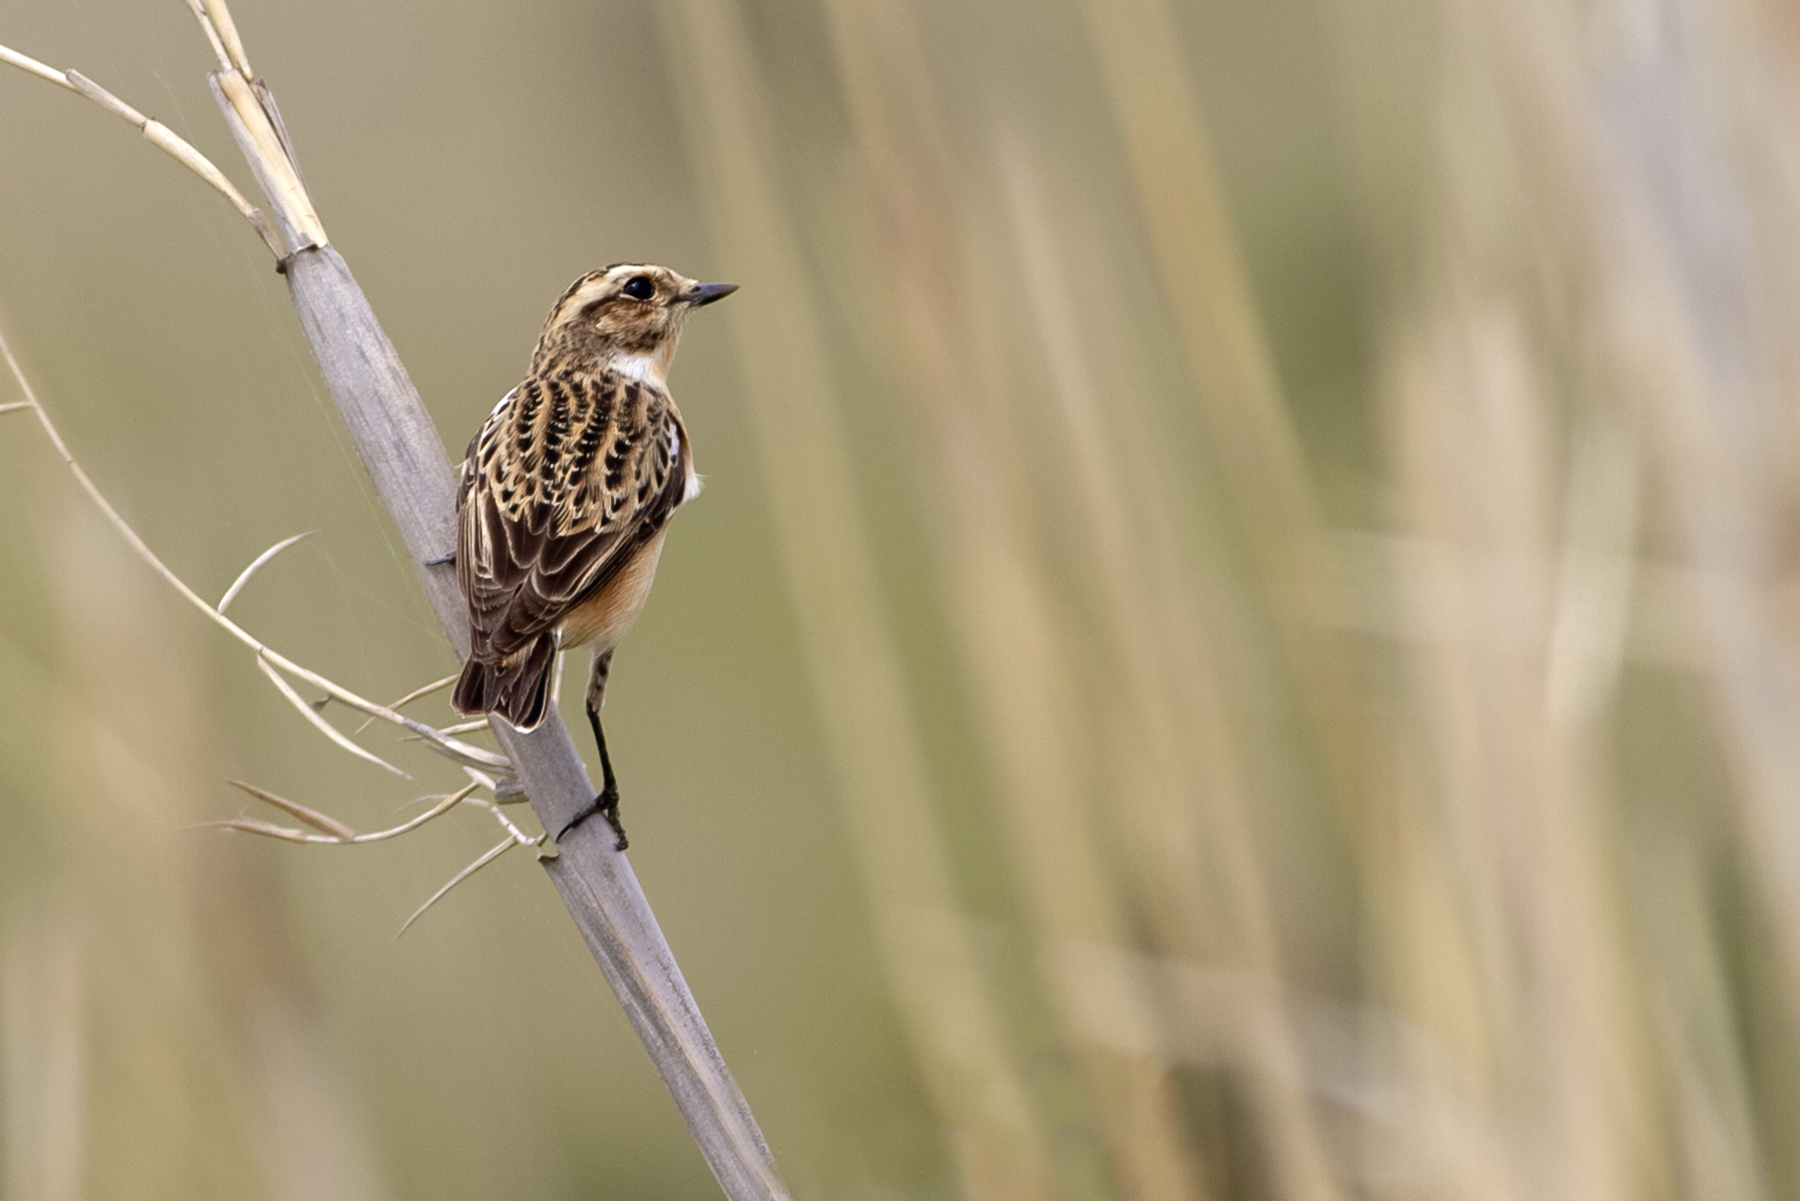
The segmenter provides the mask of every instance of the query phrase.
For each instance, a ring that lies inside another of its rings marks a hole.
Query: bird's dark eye
[[[633,299],[644,301],[652,299],[655,294],[655,286],[649,276],[639,275],[633,277],[625,283],[622,289],[622,294]]]

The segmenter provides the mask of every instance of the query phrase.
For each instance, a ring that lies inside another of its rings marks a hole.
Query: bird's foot
[[[588,818],[598,814],[604,816],[616,835],[615,850],[625,851],[629,844],[619,815],[620,801],[616,785],[609,785],[598,794],[591,803],[571,818],[556,836],[556,841],[560,842],[565,835]]]

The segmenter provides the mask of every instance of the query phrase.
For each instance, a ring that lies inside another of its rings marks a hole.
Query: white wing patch
[[[703,488],[704,482],[701,476],[692,470],[690,464],[681,504],[698,497]],[[668,428],[668,435],[671,463],[679,464],[681,460],[682,443],[680,429],[672,423]]]

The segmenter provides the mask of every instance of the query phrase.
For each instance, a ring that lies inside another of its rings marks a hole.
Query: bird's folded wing
[[[503,661],[551,630],[569,613],[605,587],[660,530],[685,497],[688,472],[684,455],[668,453],[680,445],[678,425],[672,437],[646,438],[641,457],[607,506],[595,505],[591,515],[571,521],[565,507],[560,518],[555,497],[542,497],[510,517],[496,500],[490,481],[476,468],[473,454],[465,467],[459,515],[458,570],[471,622],[471,657],[483,662]]]

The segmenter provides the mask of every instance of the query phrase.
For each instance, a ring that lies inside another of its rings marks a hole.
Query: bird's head
[[[664,267],[642,264],[616,264],[583,276],[571,285],[551,310],[534,354],[533,372],[565,359],[574,367],[591,370],[607,366],[662,386],[685,320],[695,309],[736,291],[737,284],[698,283]]]

